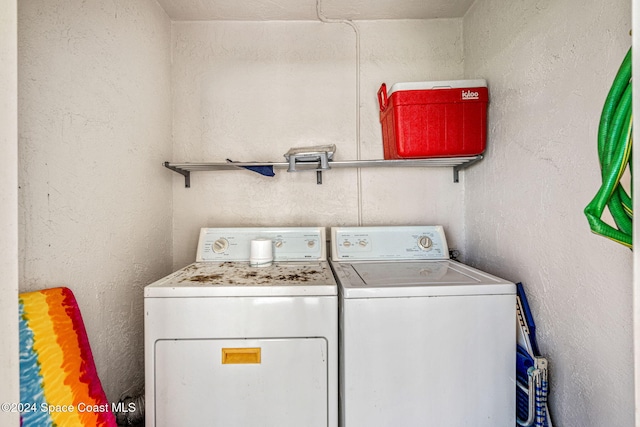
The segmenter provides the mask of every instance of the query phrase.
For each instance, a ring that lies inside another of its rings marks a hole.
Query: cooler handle
[[[387,90],[386,85],[387,84],[383,83],[378,91],[378,98],[380,110],[382,113],[386,108],[388,103]]]

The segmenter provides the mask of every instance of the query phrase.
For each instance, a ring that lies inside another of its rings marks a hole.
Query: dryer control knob
[[[423,250],[427,250],[431,249],[433,245],[433,241],[429,237],[425,236],[421,236],[418,240],[418,246]]]
[[[212,245],[212,250],[216,253],[223,253],[229,246],[229,242],[224,238],[218,238]]]

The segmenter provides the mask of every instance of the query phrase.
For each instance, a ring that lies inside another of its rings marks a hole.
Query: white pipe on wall
[[[356,156],[357,160],[361,160],[361,138],[360,134],[361,130],[360,109],[360,95],[361,91],[360,86],[360,34],[357,26],[351,20],[336,19],[332,19],[325,16],[322,11],[322,0],[316,0],[316,13],[319,20],[324,23],[337,24],[344,24],[350,26],[354,31],[356,39],[356,97],[355,101],[356,111]],[[362,190],[362,184],[361,169],[357,167],[357,184],[358,206],[358,225],[363,225]]]

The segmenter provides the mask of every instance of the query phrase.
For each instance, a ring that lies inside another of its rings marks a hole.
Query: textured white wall
[[[630,1],[624,0],[604,2],[575,0],[515,2],[504,0],[477,0],[464,19],[465,73],[487,77],[490,88],[488,151],[485,160],[466,174],[465,207],[468,262],[511,280],[524,282],[537,320],[542,351],[551,360],[551,408],[557,425],[568,427],[632,426],[634,421],[632,338],[632,252],[622,246],[591,233],[582,211],[595,194],[600,184],[596,145],[596,136],[601,108],[618,67],[631,43]]]
[[[75,293],[82,311],[99,374],[108,396],[112,400],[131,385],[141,385],[143,381],[143,286],[171,271],[171,184],[160,163],[171,155],[170,62],[170,21],[154,0],[134,1],[86,2],[78,0],[37,0],[19,3],[20,263],[21,292],[56,286],[69,286]]]
[[[283,154],[291,147],[330,144],[337,144],[336,160],[356,159],[358,152],[356,90],[356,32],[348,25],[311,22],[174,22],[172,26],[172,67],[174,155],[172,161],[223,161],[227,158],[238,161],[284,161]],[[192,173],[191,189],[185,189],[182,176],[174,174],[174,269],[193,261],[199,228],[205,226],[292,225],[356,225],[361,215],[363,224],[441,223],[447,226],[453,245],[462,245],[462,209],[463,185],[453,183],[451,170],[363,169],[360,187],[356,170],[326,171],[323,185],[317,185],[313,172],[288,173],[280,169],[274,178],[267,178],[248,171]],[[357,22],[360,41],[361,134],[360,139],[361,159],[383,158],[376,92],[382,82],[450,79],[462,76],[461,18],[452,20]]]
[[[18,325],[18,191],[18,156],[17,133],[18,129],[17,102],[17,0],[0,0],[0,181],[2,185],[0,192],[0,269],[2,275],[0,282],[0,343],[0,402],[19,402]],[[0,412],[0,426],[15,426],[19,424],[18,413]]]

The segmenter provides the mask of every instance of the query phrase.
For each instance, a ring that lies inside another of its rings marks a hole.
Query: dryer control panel
[[[196,258],[197,262],[208,261],[250,261],[251,241],[256,239],[271,240],[274,261],[306,261],[310,260],[319,261],[326,260],[325,231],[324,227],[242,227],[238,228],[201,228]]]
[[[331,258],[335,261],[358,260],[387,260],[391,259],[398,260],[440,260],[449,258],[449,252],[443,228],[442,226],[378,226],[374,227],[332,227],[331,232]]]

